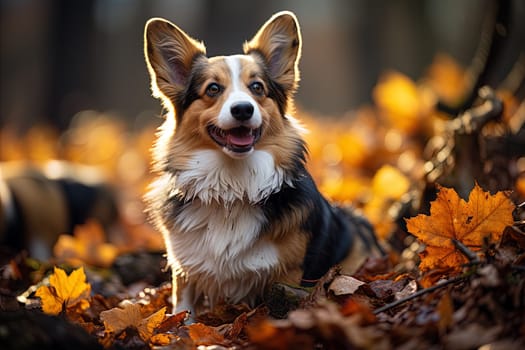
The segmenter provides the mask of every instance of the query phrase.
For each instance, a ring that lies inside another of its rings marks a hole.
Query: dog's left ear
[[[252,39],[244,44],[244,54],[257,53],[261,55],[268,69],[271,78],[281,86],[287,94],[295,91],[299,80],[299,72],[298,65],[301,53],[301,35],[299,25],[296,17],[292,12],[284,11],[276,14],[269,19],[260,29]]]

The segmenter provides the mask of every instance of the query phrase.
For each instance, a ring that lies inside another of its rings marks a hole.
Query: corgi
[[[188,310],[194,314],[205,306],[212,307],[220,302],[257,304],[268,287],[277,282],[309,287],[337,263],[354,271],[368,255],[380,250],[370,225],[357,215],[332,205],[321,195],[306,168],[307,150],[301,125],[293,118],[293,96],[299,81],[298,65],[301,54],[301,35],[298,21],[293,13],[285,11],[276,14],[265,23],[252,39],[244,44],[244,53],[230,56],[207,57],[204,44],[192,38],[178,27],[165,19],[151,18],[145,26],[145,59],[150,76],[153,96],[161,100],[167,112],[153,149],[153,170],[157,176],[145,197],[146,209],[153,224],[162,232],[173,277],[173,312]]]
[[[5,246],[15,251],[27,250],[33,258],[44,260],[49,259],[52,255],[53,247],[59,235],[66,233],[72,234],[76,226],[84,223],[89,220],[95,220],[101,224],[107,229],[117,224],[119,215],[117,197],[113,189],[104,178],[99,170],[93,167],[80,165],[63,161],[51,160],[39,166],[22,161],[0,162],[0,246]]]

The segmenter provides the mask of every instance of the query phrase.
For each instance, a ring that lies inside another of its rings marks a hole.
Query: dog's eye
[[[211,83],[207,86],[206,90],[206,94],[210,97],[215,97],[220,94],[222,90],[220,85],[216,83]]]
[[[252,93],[258,96],[262,96],[264,93],[264,88],[261,82],[254,82],[249,85],[249,89],[250,89]]]

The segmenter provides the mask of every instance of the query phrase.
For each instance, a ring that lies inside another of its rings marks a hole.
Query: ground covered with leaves
[[[400,73],[390,72],[381,79],[374,90],[374,103],[340,118],[324,119],[298,111],[311,133],[306,136],[310,152],[310,169],[323,193],[336,202],[350,203],[370,220],[388,254],[382,258],[370,258],[353,276],[342,275],[336,266],[311,289],[276,284],[266,294],[262,303],[253,309],[245,305],[222,305],[196,317],[196,323],[187,323],[187,313],[171,314],[171,289],[159,235],[145,223],[140,199],[148,180],[149,147],[153,141],[155,125],[139,123],[134,130],[106,115],[90,112],[77,116],[64,134],[45,126],[38,126],[21,134],[10,128],[1,129],[0,161],[28,161],[41,166],[53,158],[94,166],[103,170],[119,194],[119,229],[111,232],[93,220],[76,228],[71,234],[57,235],[52,258],[38,261],[25,252],[2,247],[0,259],[0,342],[5,349],[94,349],[213,349],[234,348],[281,349],[474,349],[516,349],[525,347],[525,212],[522,203],[525,198],[525,105],[511,90],[486,88],[477,93],[477,101],[460,113],[444,113],[438,102],[455,103],[467,89],[465,72],[450,59],[439,55],[423,80],[416,83]]]

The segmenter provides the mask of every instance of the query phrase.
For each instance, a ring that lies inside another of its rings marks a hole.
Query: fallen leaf
[[[341,308],[341,314],[344,316],[348,316],[357,314],[361,317],[362,323],[366,325],[376,323],[377,319],[375,315],[372,311],[369,306],[355,298],[349,298]]]
[[[80,265],[86,263],[90,265],[105,267],[109,267],[114,261],[118,254],[118,249],[113,245],[106,242],[106,234],[101,224],[93,220],[89,220],[84,224],[75,227],[73,236],[64,234],[60,235],[55,245],[53,251],[56,258],[73,265]]]
[[[385,349],[386,342],[383,333],[377,329],[367,327],[362,325],[362,318],[357,315],[346,317],[339,312],[339,306],[334,303],[325,301],[312,308],[295,310],[290,313],[287,319],[270,321],[266,320],[247,328],[250,341],[254,344],[257,349],[311,349],[315,348],[332,349]]]
[[[450,267],[443,267],[441,268],[435,268],[424,273],[422,277],[419,280],[419,282],[423,288],[427,288],[435,285],[438,281],[446,279],[452,273],[454,273],[455,269]]]
[[[145,341],[150,339],[153,334],[156,327],[160,325],[163,320],[164,320],[165,316],[166,307],[164,307],[159,310],[148,317],[142,320],[137,327],[140,337]]]
[[[421,126],[425,116],[429,114],[432,109],[434,103],[433,96],[426,91],[417,86],[415,82],[408,77],[398,72],[390,72],[385,74],[373,90],[373,96],[376,103],[383,115],[385,119],[398,129],[408,134],[415,133]]]
[[[398,200],[410,190],[410,180],[398,169],[389,165],[384,165],[376,172],[372,180],[372,190],[374,195],[393,200]]]
[[[412,280],[406,284],[401,291],[395,293],[395,300],[398,300],[403,299],[411,295],[417,291],[417,282],[414,280]]]
[[[218,331],[213,328],[208,326],[201,323],[197,323],[187,326],[190,337],[196,346],[205,345],[219,345],[225,343],[225,339],[223,335],[221,335]]]
[[[134,326],[135,327],[142,321],[143,317],[140,310],[140,304],[136,304],[129,302],[123,302],[120,307],[113,308],[109,310],[104,311],[100,313],[100,319],[104,322],[105,330],[112,333],[118,333],[130,326]]]
[[[150,343],[155,346],[164,346],[168,345],[173,342],[178,338],[175,334],[167,333],[159,333],[161,334],[156,334],[151,337],[150,339]]]
[[[189,318],[190,315],[188,311],[183,311],[173,315],[169,316],[165,318],[166,319],[160,323],[157,328],[157,332],[164,333],[171,331],[172,331],[183,324],[185,320]]]
[[[363,285],[361,289],[365,295],[379,300],[383,303],[387,303],[393,301],[395,298],[396,294],[404,290],[407,285],[411,283],[410,279],[404,278],[396,281],[388,280],[376,280]]]
[[[354,293],[361,285],[366,283],[350,276],[344,275],[340,275],[335,277],[328,289],[333,292],[335,296],[341,295],[345,295]]]
[[[240,314],[246,313],[250,311],[250,307],[244,303],[236,304],[218,303],[213,309],[212,311],[200,314],[196,318],[197,322],[212,326],[218,326],[227,323],[232,323]]]
[[[431,203],[430,216],[421,214],[414,218],[406,219],[407,230],[414,235],[427,246],[421,255],[420,270],[425,271],[436,268],[452,268],[458,272],[464,263],[469,262],[466,256],[454,245],[453,240],[457,240],[470,249],[475,252],[480,250],[487,239],[493,242],[498,240],[506,226],[511,225],[513,221],[512,213],[515,205],[510,201],[508,192],[499,192],[494,195],[484,191],[476,184],[469,197],[468,202],[466,202],[458,196],[454,189],[440,187],[436,200]]]
[[[258,323],[247,328],[247,332],[251,343],[255,344],[260,349],[265,349],[284,350],[291,349],[293,344],[299,340],[295,333],[295,330],[290,327],[286,324],[287,327],[279,327],[268,319],[264,319]],[[303,340],[303,349],[312,348],[314,342],[309,338]]]
[[[103,321],[105,329],[108,332],[117,334],[129,327],[137,329],[141,338],[145,341],[149,340],[153,334],[155,328],[161,324],[165,317],[165,307],[146,317],[145,316],[142,311],[142,305],[137,303],[126,302],[122,303],[122,307],[117,307],[100,313],[100,319]]]
[[[366,204],[363,209],[365,215],[373,225],[377,235],[381,239],[386,239],[394,228],[394,218],[389,214],[389,210],[393,203],[397,202],[409,191],[411,184],[409,179],[398,169],[389,165],[384,165],[377,171],[372,180],[371,188],[372,188],[371,198]]]
[[[236,318],[226,333],[225,331],[225,336],[229,339],[234,339],[238,338],[246,326],[248,322],[248,318],[247,313],[243,313]]]
[[[83,267],[76,269],[68,276],[65,271],[55,266],[54,272],[49,278],[49,286],[40,286],[36,292],[36,296],[40,298],[42,302],[42,308],[45,313],[53,315],[57,315],[66,308],[78,306],[83,310],[90,306],[88,299],[90,295],[91,289],[90,283],[86,283],[86,278]]]

